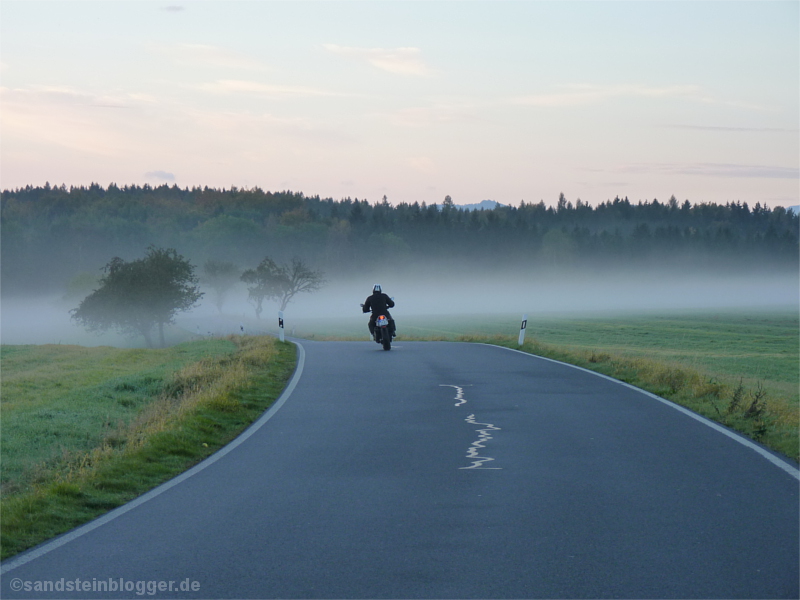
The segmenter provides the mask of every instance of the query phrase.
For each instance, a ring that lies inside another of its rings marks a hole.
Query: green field
[[[52,346],[2,346],[2,496],[0,503],[2,530],[2,555],[3,559],[70,529],[128,501],[180,473],[229,442],[269,407],[282,391],[296,364],[293,344],[281,344],[271,337],[233,336],[181,344],[164,350],[124,350],[107,347]]]
[[[237,347],[229,340],[211,340],[206,342],[184,344],[161,350],[127,349],[57,345],[0,347],[0,360],[2,364],[2,435],[0,446],[3,462],[0,484],[3,494],[26,487],[40,479],[45,471],[99,446],[119,428],[130,423],[144,407],[159,395],[174,372],[186,365],[206,358],[230,355]]]
[[[600,351],[628,357],[643,357],[700,370],[727,379],[744,378],[745,382],[763,381],[797,404],[800,378],[800,325],[797,312],[782,311],[773,313],[700,313],[664,315],[614,316],[576,319],[572,318],[529,319],[526,335],[544,343],[580,351]],[[506,323],[515,338],[519,328],[519,318]],[[474,331],[479,334],[490,334],[494,324],[488,323]]]

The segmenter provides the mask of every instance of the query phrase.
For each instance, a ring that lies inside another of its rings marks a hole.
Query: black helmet
[[[375,284],[373,288],[373,293],[380,293],[382,292],[381,285],[379,284]]]

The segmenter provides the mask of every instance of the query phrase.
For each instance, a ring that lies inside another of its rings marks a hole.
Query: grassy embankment
[[[2,346],[2,355],[2,498],[0,502],[3,559],[105,513],[182,472],[233,439],[279,396],[295,367],[295,348],[269,337],[233,337],[187,343],[161,350],[125,350],[106,347],[90,348],[75,346]]]
[[[800,324],[796,309],[778,311],[677,312],[673,314],[610,315],[590,318],[542,317],[531,315],[522,350],[594,370],[652,392],[726,425],[795,460],[800,459],[800,441],[798,437],[800,381]],[[431,339],[485,342],[517,348],[520,315],[482,316],[404,317],[397,311],[399,340]],[[366,339],[364,318],[309,323],[298,325],[298,336],[310,330],[316,338]]]

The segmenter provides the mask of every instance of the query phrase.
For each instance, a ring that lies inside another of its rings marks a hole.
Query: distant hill
[[[492,200],[484,200],[479,203],[470,204],[462,205],[455,205],[455,207],[459,209],[468,211],[479,210],[491,210],[499,206],[506,206],[502,204]]]

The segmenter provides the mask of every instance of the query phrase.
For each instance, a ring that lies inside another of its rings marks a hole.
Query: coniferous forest
[[[97,274],[114,256],[128,260],[142,256],[149,246],[174,248],[197,266],[208,260],[230,261],[249,269],[268,255],[282,262],[295,256],[322,270],[332,279],[356,272],[367,275],[388,269],[417,270],[493,268],[498,265],[532,272],[586,269],[596,272],[619,265],[679,271],[697,269],[725,272],[773,270],[798,273],[800,218],[789,210],[736,202],[723,205],[676,200],[631,201],[618,197],[595,206],[561,196],[553,207],[541,202],[474,211],[462,210],[447,196],[441,204],[371,202],[349,198],[337,200],[290,191],[270,192],[259,189],[226,189],[132,186],[53,187],[49,186],[7,190],[1,193],[2,293],[59,291],[81,273]]]

